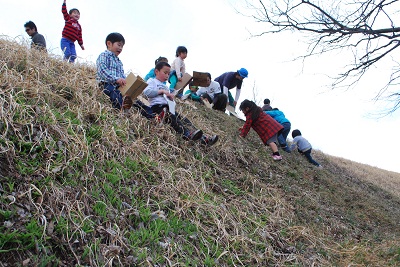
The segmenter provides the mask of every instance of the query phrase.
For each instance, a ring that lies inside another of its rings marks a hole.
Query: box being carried
[[[182,78],[182,81],[178,81],[175,86],[174,88],[175,90],[174,94],[176,95],[182,93],[183,93],[183,89],[189,84],[192,79],[192,77],[189,73],[185,73]]]
[[[148,85],[140,76],[136,76],[132,73],[131,74],[130,72],[126,78],[126,85],[122,87],[118,88],[123,96],[127,95],[131,97],[132,99],[133,100],[137,98],[143,91],[147,86]]]
[[[193,84],[194,86],[207,87],[208,85],[207,79],[208,77],[208,73],[202,72],[193,71]]]

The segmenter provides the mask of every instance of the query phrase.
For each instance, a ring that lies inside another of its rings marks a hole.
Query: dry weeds
[[[198,105],[195,113],[189,105],[179,105],[178,110],[206,133],[220,135],[220,142],[215,146],[208,148],[184,141],[166,125],[161,127],[152,121],[144,118],[135,110],[125,114],[115,111],[97,87],[95,80],[95,68],[92,64],[72,65],[37,51],[32,51],[11,40],[0,39],[0,159],[1,227],[0,246],[3,262],[11,266],[25,264],[29,265],[144,266],[316,266],[366,264],[374,266],[399,263],[398,254],[391,255],[388,250],[399,245],[398,236],[387,229],[396,224],[397,214],[386,214],[385,225],[378,229],[382,234],[378,241],[373,238],[374,231],[365,228],[361,237],[352,235],[362,231],[358,223],[363,215],[355,214],[351,222],[340,201],[334,198],[330,191],[341,187],[329,183],[336,178],[329,172],[343,167],[321,153],[317,155],[328,168],[322,171],[307,166],[299,155],[285,155],[287,160],[277,164],[270,159],[269,152],[263,147],[253,131],[245,141],[237,137],[237,128],[243,124],[236,119]],[[14,232],[20,234],[21,243],[17,244],[5,239]],[[35,227],[39,230],[30,240],[34,245],[24,239],[28,230]],[[139,233],[149,235],[143,239],[131,237]],[[160,234],[155,227],[165,227],[172,226]],[[369,217],[366,226],[375,224],[374,218]],[[177,219],[181,223],[177,229],[172,228]],[[329,190],[321,191],[316,187],[324,188],[331,186]]]
[[[338,157],[331,156],[330,160],[339,166],[346,169],[350,172],[355,176],[360,177],[365,181],[373,184],[378,187],[382,188],[384,190],[389,192],[400,199],[400,174],[395,172],[388,171],[367,165],[351,161]]]

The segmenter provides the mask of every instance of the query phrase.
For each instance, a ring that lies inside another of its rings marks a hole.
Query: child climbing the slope
[[[284,127],[283,129],[278,136],[278,142],[281,148],[286,152],[290,153],[291,151],[287,144],[286,140],[291,128],[291,124],[289,120],[285,117],[284,113],[277,108],[273,108],[273,109],[265,111],[264,112],[269,115]]]
[[[292,150],[297,146],[299,153],[305,156],[309,162],[318,167],[318,168],[322,168],[322,166],[312,158],[311,154],[312,148],[311,144],[303,137],[302,138],[301,132],[297,129],[296,129],[292,131],[293,142],[290,148],[290,150]]]
[[[283,129],[282,125],[281,125],[270,116],[264,113],[261,108],[252,101],[245,99],[240,105],[239,109],[243,112],[246,117],[246,121],[243,127],[239,129],[241,137],[245,137],[248,133],[251,127],[253,128],[259,136],[264,144],[269,146],[273,152],[272,156],[273,160],[278,161],[283,159],[279,152],[276,144],[277,140],[278,133]]]
[[[182,116],[177,113],[173,114],[169,111],[169,107],[167,99],[172,100],[174,99],[174,94],[172,94],[164,83],[169,78],[171,66],[166,62],[159,62],[155,67],[155,78],[151,78],[147,81],[148,85],[143,93],[148,97],[152,111],[162,117],[165,122],[170,124],[176,132],[183,135],[185,139],[195,141],[200,140],[202,144],[210,146],[216,143],[218,139],[218,136],[206,137],[201,130],[189,130],[189,128],[195,128],[187,118]]]

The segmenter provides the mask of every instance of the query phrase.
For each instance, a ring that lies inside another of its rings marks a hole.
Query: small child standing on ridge
[[[83,51],[84,49],[82,37],[82,30],[81,26],[78,21],[80,17],[80,13],[78,9],[73,8],[67,13],[66,0],[64,0],[62,7],[62,12],[64,17],[65,23],[62,33],[61,48],[64,54],[64,59],[72,63],[76,60],[76,51],[74,42],[77,41]]]
[[[171,71],[169,79],[170,85],[170,92],[173,92],[178,81],[182,81],[182,78],[186,71],[184,60],[187,56],[188,51],[186,47],[184,46],[178,46],[176,50],[176,57],[173,62],[171,66]]]
[[[169,111],[169,107],[167,99],[173,100],[174,94],[170,93],[169,88],[163,83],[168,80],[171,66],[166,62],[158,62],[155,68],[155,78],[151,78],[147,81],[148,85],[142,93],[147,96],[149,100],[152,111],[167,123],[169,123],[176,132],[183,135],[185,139],[195,141],[200,139],[202,144],[210,146],[216,143],[218,139],[218,136],[206,137],[201,130],[189,130],[188,127],[195,128],[187,118],[182,116],[177,113],[173,114]]]
[[[241,131],[240,136],[245,137],[248,133],[251,127],[255,130],[261,139],[264,144],[269,146],[273,152],[272,156],[275,161],[283,160],[279,152],[276,143],[278,134],[284,127],[280,124],[270,116],[264,113],[261,108],[252,101],[245,99],[240,105],[239,109],[244,113],[246,117],[246,121],[243,127],[239,129]]]
[[[97,59],[96,63],[97,67],[97,78],[103,91],[110,99],[114,108],[122,110],[126,109],[130,109],[133,103],[132,99],[128,96],[123,97],[119,89],[120,87],[125,85],[126,83],[123,65],[118,56],[122,51],[125,41],[124,37],[119,33],[113,33],[109,34],[106,38],[106,42],[107,50],[101,53]]]
[[[292,150],[297,146],[299,153],[303,154],[307,159],[309,162],[316,166],[320,168],[322,168],[322,166],[312,158],[311,154],[312,148],[311,144],[303,137],[301,136],[301,132],[297,129],[292,131],[293,143],[290,148],[290,150]]]

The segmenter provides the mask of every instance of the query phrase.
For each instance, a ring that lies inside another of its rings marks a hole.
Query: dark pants
[[[202,97],[207,99],[211,105],[212,102],[213,106],[213,109],[218,110],[225,112],[228,99],[226,95],[224,94],[218,94],[214,95],[214,99],[212,99],[207,93],[203,93],[205,94],[202,94]]]
[[[123,100],[123,97],[121,93],[118,89],[120,87],[109,83],[102,82],[98,85],[103,89],[103,93],[107,95],[109,97],[113,107],[119,110],[121,109]],[[135,102],[134,100],[132,107],[133,107],[140,111],[141,115],[149,119],[154,118],[154,114],[151,108],[146,105],[137,99]]]
[[[301,152],[300,150],[301,155],[302,154],[306,157],[308,161],[314,165],[319,166],[320,164],[313,159],[311,155],[311,153],[312,149],[310,149],[304,152]]]
[[[139,100],[135,100],[137,101],[134,101],[132,107],[136,108],[140,112],[142,116],[146,117],[148,119],[152,119],[156,116],[155,115],[152,109]]]
[[[182,116],[177,113],[173,114],[168,111],[167,113],[166,115],[165,113],[165,122],[171,125],[174,130],[178,133],[180,134],[187,135],[190,133],[189,127],[195,128],[194,127],[190,120],[189,120],[185,117]],[[159,114],[162,112],[164,107],[168,109],[168,105],[153,105],[151,108],[154,113]]]
[[[112,83],[101,82],[99,87],[103,89],[103,93],[107,95],[109,97],[113,107],[117,109],[121,109],[123,100],[123,97],[120,91],[118,90],[119,86],[118,85],[110,84]]]
[[[287,145],[286,140],[291,128],[291,123],[289,122],[284,123],[280,124],[284,127],[278,136],[278,141],[281,147],[286,147]]]

